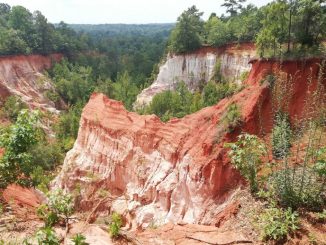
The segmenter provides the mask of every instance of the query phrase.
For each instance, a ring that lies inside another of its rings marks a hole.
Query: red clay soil
[[[54,62],[58,62],[63,58],[63,54],[51,54],[46,56],[42,55],[28,55],[8,56],[4,56],[0,57],[0,102],[10,95],[14,95],[18,96],[23,97],[23,101],[28,104],[32,108],[37,107],[41,107],[49,103],[48,99],[43,95],[44,91],[44,88],[37,84],[37,80],[42,77],[40,73],[47,69],[51,68]]]

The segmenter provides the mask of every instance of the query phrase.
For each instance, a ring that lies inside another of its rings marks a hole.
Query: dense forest
[[[258,8],[251,4],[244,6],[244,1],[227,0],[222,6],[226,7],[228,15],[217,16],[213,12],[206,22],[201,19],[203,14],[194,6],[183,12],[179,18],[175,28],[172,33],[169,42],[169,49],[174,52],[181,53],[194,50],[204,45],[219,46],[229,43],[236,42],[255,42],[260,52],[260,56],[280,56],[294,52],[301,53],[302,56],[306,55],[306,48],[310,52],[322,52],[318,50],[320,43],[325,39],[326,31],[326,7],[324,1],[320,0],[300,0],[274,1],[260,8]]]

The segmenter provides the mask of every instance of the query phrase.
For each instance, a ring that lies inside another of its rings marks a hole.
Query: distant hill
[[[94,25],[90,24],[69,24],[69,26],[77,32],[86,32],[93,35],[96,35],[100,33],[104,33],[108,36],[131,35],[137,34],[140,35],[153,35],[164,32],[168,33],[174,28],[175,24],[173,23],[167,23],[163,24],[98,24]]]

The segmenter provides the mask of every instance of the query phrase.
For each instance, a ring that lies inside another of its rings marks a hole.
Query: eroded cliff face
[[[242,44],[240,45],[230,45],[220,48],[213,48],[209,47],[203,48],[195,52],[182,55],[169,55],[165,63],[161,66],[156,80],[152,84],[151,86],[145,89],[138,96],[134,107],[140,107],[149,104],[155,94],[159,93],[166,90],[173,90],[178,82],[184,81],[190,90],[195,91],[202,83],[206,83],[214,76],[215,72],[218,72],[226,79],[237,83],[241,83],[240,77],[242,73],[249,72],[251,68],[250,59],[255,56],[255,47],[251,44]],[[217,63],[220,63],[220,70],[216,71]]]
[[[238,173],[230,164],[224,146],[226,142],[234,141],[237,135],[242,131],[253,134],[268,133],[272,127],[271,98],[270,85],[261,82],[266,75],[281,70],[289,77],[294,77],[289,107],[291,119],[302,116],[302,109],[307,97],[308,85],[315,87],[319,69],[318,60],[313,60],[290,61],[281,63],[270,61],[252,61],[252,68],[244,89],[230,98],[226,98],[214,106],[206,108],[180,119],[173,119],[166,123],[161,122],[157,116],[142,116],[126,110],[121,103],[107,98],[102,94],[93,94],[89,102],[83,110],[78,137],[72,150],[67,154],[62,171],[54,182],[54,186],[67,189],[79,195],[79,207],[84,210],[90,210],[100,203],[103,197],[110,196],[108,206],[102,206],[101,210],[116,210],[124,214],[133,227],[145,227],[152,224],[176,223],[180,222],[215,225],[219,224],[218,216],[230,203],[233,191],[244,182]],[[236,103],[241,109],[243,124],[229,134],[222,119],[230,103]]]
[[[51,101],[46,97],[45,92],[54,89],[51,83],[42,73],[44,69],[48,69],[52,66],[53,62],[57,62],[62,59],[62,55],[58,54],[51,55],[45,56],[40,55],[18,56],[4,57],[0,57],[0,90],[1,100],[2,100],[11,95],[19,96],[30,108],[39,108],[53,112],[57,112],[54,102]]]

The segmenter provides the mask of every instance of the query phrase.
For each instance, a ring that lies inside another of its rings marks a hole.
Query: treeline
[[[69,25],[75,30],[90,37],[90,53],[79,53],[75,60],[80,64],[84,66],[91,66],[95,79],[100,78],[109,78],[114,81],[117,79],[118,73],[128,72],[137,86],[144,87],[145,83],[149,81],[153,70],[159,70],[153,67],[159,62],[166,48],[166,44],[172,28],[173,24],[159,24],[137,25],[128,25],[116,24],[112,25],[107,24],[103,25]]]
[[[32,13],[27,9],[21,6],[14,6],[12,7],[4,3],[0,3],[0,55],[27,54],[37,53],[38,54],[47,54],[55,52],[59,52],[68,55],[73,53],[78,50],[88,50],[88,37],[85,35],[79,35],[65,24],[64,22],[60,22],[56,27],[47,21],[46,17],[39,11]]]
[[[172,32],[169,42],[169,50],[176,53],[182,53],[192,51],[204,45],[219,46],[233,42],[237,43],[250,41],[255,42],[260,52],[260,56],[270,55],[273,56],[283,53],[288,53],[298,49],[302,50],[306,48],[317,47],[326,36],[326,7],[322,0],[280,0],[274,1],[260,8],[258,8],[251,4],[244,7],[245,0],[226,0],[222,6],[227,8],[228,16],[223,15],[219,17],[213,13],[206,22],[201,19],[203,14],[194,6],[183,12],[179,18],[175,28]]]

